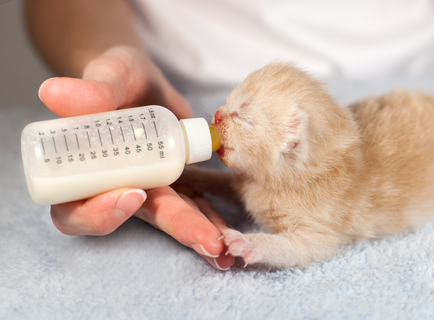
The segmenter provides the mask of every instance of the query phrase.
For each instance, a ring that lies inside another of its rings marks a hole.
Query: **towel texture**
[[[47,111],[30,107],[0,109],[0,293],[0,319],[322,319],[434,319],[434,222],[429,223],[413,232],[355,244],[341,249],[336,255],[327,261],[311,266],[304,270],[292,269],[274,272],[239,265],[226,272],[215,270],[192,250],[184,247],[165,234],[137,219],[131,219],[112,234],[104,237],[72,237],[61,234],[52,224],[48,207],[41,207],[31,202],[26,189],[20,156],[20,133],[25,124],[53,116]],[[428,89],[434,93],[434,74],[416,78],[380,79],[365,81],[335,81],[329,85],[340,101],[346,103],[371,93],[383,92],[398,86]],[[238,217],[239,210],[214,197],[213,201],[231,225],[243,229],[249,228],[248,223]],[[190,97],[193,104],[206,107],[208,118],[223,100],[214,96]],[[209,164],[219,166],[217,158]]]

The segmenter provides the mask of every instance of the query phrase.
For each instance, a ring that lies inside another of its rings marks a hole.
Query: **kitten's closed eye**
[[[249,125],[249,126],[253,126],[257,124],[257,120],[256,122],[253,118],[254,117],[243,115],[243,113],[242,113],[234,112],[229,115],[235,120],[233,121],[237,122]],[[239,114],[241,113],[241,115]]]
[[[251,117],[243,115],[243,113],[235,111],[234,111],[227,116],[231,118],[236,122],[238,122],[250,125],[251,126],[255,125],[257,122]],[[217,111],[214,116],[214,125],[217,125],[223,121],[226,116],[219,111]]]

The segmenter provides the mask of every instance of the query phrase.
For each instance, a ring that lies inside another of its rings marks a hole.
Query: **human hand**
[[[170,84],[155,64],[143,53],[131,47],[124,46],[111,48],[89,63],[83,73],[82,79],[70,78],[65,77],[48,79],[41,85],[38,93],[40,98],[49,109],[61,117],[67,117],[100,112],[111,111],[118,109],[156,104],[166,107],[174,113],[179,119],[192,117],[192,110],[187,102]]]
[[[105,235],[112,232],[134,214],[172,236],[181,243],[192,248],[207,259],[215,268],[226,269],[233,265],[234,258],[225,255],[224,244],[218,239],[221,235],[220,231],[226,227],[223,220],[209,202],[200,198],[191,199],[183,195],[178,194],[169,187],[147,190],[147,195],[143,190],[133,189],[121,189],[102,194],[90,199],[52,206],[51,213],[54,224],[63,233],[73,235]],[[180,118],[191,117],[192,113],[188,104],[183,98],[169,83],[154,64],[145,56],[136,50],[128,47],[117,47],[109,50],[96,59],[90,62],[84,71],[82,79],[64,78],[54,78],[42,83],[38,95],[50,110],[63,117],[100,112],[143,105],[160,104],[170,109]]]

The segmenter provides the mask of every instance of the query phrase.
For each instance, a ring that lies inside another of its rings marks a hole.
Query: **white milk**
[[[211,157],[212,150],[219,147],[218,143],[212,144],[210,130],[204,118],[187,119],[179,121],[169,110],[159,106],[142,107],[75,117],[36,122],[25,127],[22,133],[21,143],[23,164],[30,195],[35,202],[42,205],[54,204],[89,198],[98,194],[119,188],[128,187],[146,189],[170,185],[181,175],[184,165],[207,160]]]
[[[139,167],[131,167],[87,173],[65,176],[47,178],[41,177],[36,177],[27,179],[28,189],[33,201],[41,205],[47,205],[68,202],[80,199],[85,199],[115,189],[125,187],[147,189],[169,185],[175,181],[181,174],[184,168],[185,160],[179,159],[168,163],[157,163]]]

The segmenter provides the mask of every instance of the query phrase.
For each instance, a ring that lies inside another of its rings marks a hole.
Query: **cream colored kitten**
[[[271,64],[253,73],[227,97],[226,103],[216,112],[213,121],[221,136],[223,147],[218,152],[221,159],[233,172],[234,189],[238,191],[247,210],[258,225],[266,228],[269,233],[244,234],[232,229],[224,231],[224,240],[230,254],[243,258],[246,264],[261,263],[273,268],[304,267],[312,263],[326,259],[335,253],[338,247],[355,239],[368,239],[388,234],[409,231],[432,217],[434,210],[434,97],[423,93],[399,91],[380,97],[370,98],[346,108],[342,107],[325,91],[320,83],[290,65]],[[231,177],[210,172],[202,172],[202,189],[210,177],[226,184]]]

